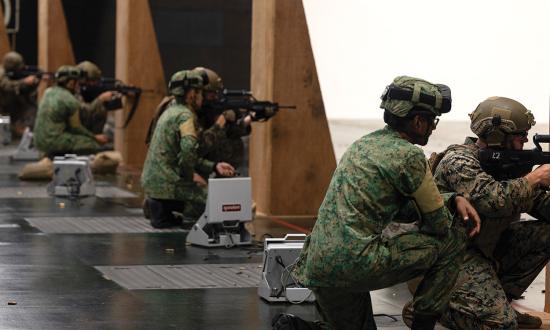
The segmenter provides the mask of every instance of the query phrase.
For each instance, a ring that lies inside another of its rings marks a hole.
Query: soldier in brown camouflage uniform
[[[386,90],[382,98],[386,127],[364,136],[352,144],[343,156],[335,172],[319,212],[317,221],[311,234],[307,239],[293,274],[298,281],[314,291],[319,310],[326,322],[335,329],[375,329],[369,292],[397,284],[424,274],[424,279],[414,297],[415,313],[413,323],[413,329],[433,329],[442,312],[446,310],[451,290],[459,271],[466,239],[463,221],[454,222],[452,212],[458,212],[463,219],[472,218],[476,225],[469,234],[474,235],[479,229],[479,217],[467,200],[454,194],[440,195],[433,179],[423,151],[413,144],[425,145],[436,126],[438,116],[449,111],[451,107],[450,89],[443,85],[435,85],[421,79],[400,76]],[[392,221],[400,222],[413,221],[408,210],[415,210],[416,217],[422,221],[419,232],[409,232],[389,238],[382,235],[383,229]],[[282,315],[276,322],[279,326],[286,320]]]
[[[550,165],[543,165],[535,170],[522,176],[510,178],[502,178],[503,173],[488,173],[480,162],[478,152],[485,148],[521,150],[527,139],[527,133],[535,123],[533,116],[521,103],[503,97],[493,97],[481,102],[471,116],[471,129],[479,138],[468,138],[465,144],[449,146],[434,173],[440,191],[455,191],[462,194],[470,200],[481,216],[482,222],[481,232],[470,245],[458,279],[451,297],[450,307],[444,314],[442,324],[454,329],[501,329],[540,328],[541,322],[540,318],[515,312],[509,302],[513,299],[518,299],[548,262],[550,258],[550,196],[546,189],[550,184]],[[526,212],[539,220],[536,221],[519,221],[520,214]]]
[[[197,112],[202,104],[202,89],[204,85],[203,79],[199,71],[185,70],[173,74],[169,84],[169,90],[174,98],[165,100],[159,109],[159,116],[152,125],[150,143],[142,174],[141,181],[147,198],[144,210],[148,210],[152,226],[156,228],[162,228],[180,225],[182,219],[176,219],[171,212],[175,211],[183,213],[184,217],[195,219],[199,217],[204,210],[206,201],[206,188],[197,183],[194,176],[198,172],[206,177],[214,171],[223,176],[234,176],[234,169],[230,164],[223,162],[214,162],[201,157],[198,152],[202,131],[197,120]]]
[[[215,72],[207,68],[198,67],[194,70],[199,70],[208,81],[203,93],[205,98],[203,106],[199,115],[199,121],[201,125],[205,130],[203,136],[200,153],[206,158],[216,161],[224,161],[246,173],[248,164],[244,164],[245,157],[244,152],[245,148],[243,138],[247,136],[251,133],[251,125],[252,119],[249,114],[241,118],[237,118],[236,109],[232,110],[227,110],[222,113],[211,107],[211,103],[218,101],[219,96],[223,89],[223,83],[221,77]]]
[[[82,103],[80,111],[80,116],[82,124],[94,134],[100,134],[104,132],[104,127],[107,121],[108,110],[116,110],[107,107],[107,105],[114,104],[122,105],[120,100],[121,96],[117,93],[113,91],[106,91],[99,93],[95,93],[93,88],[89,88],[97,85],[101,83],[101,71],[97,65],[89,61],[82,61],[76,65],[83,71],[84,75],[80,82],[81,88],[78,96]]]
[[[18,52],[7,52],[3,59],[2,68],[0,68],[0,114],[10,116],[12,133],[16,136],[21,136],[26,127],[32,127],[33,125],[37,110],[37,89],[40,79],[35,75],[29,75],[25,77],[19,77],[18,72],[24,69],[25,66],[23,58]]]

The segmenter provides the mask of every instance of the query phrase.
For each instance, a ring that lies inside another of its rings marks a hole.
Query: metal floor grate
[[[87,234],[110,233],[148,233],[171,232],[186,232],[186,230],[178,228],[174,229],[156,229],[151,227],[149,221],[142,216],[134,216],[130,217],[29,217],[25,219],[29,224],[45,233],[54,234]]]
[[[213,264],[179,265],[153,265],[131,266],[95,266],[95,268],[101,272],[105,278],[113,281],[125,288],[131,290],[166,289],[197,289],[220,288],[243,288],[258,287],[261,277],[261,264],[253,263],[245,264]]]
[[[48,198],[53,197],[48,194],[46,190],[46,186],[40,187],[29,187],[4,187],[0,188],[0,198]],[[96,186],[96,196],[102,198],[133,198],[138,196],[131,192],[117,187],[107,186]]]

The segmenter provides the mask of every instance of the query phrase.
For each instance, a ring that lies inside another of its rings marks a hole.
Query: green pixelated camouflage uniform
[[[477,156],[479,149],[474,143],[474,139],[469,137],[464,145],[454,145],[449,147],[434,173],[435,178],[441,191],[457,191],[467,197],[478,212],[482,221],[481,233],[470,244],[450,301],[449,309],[442,318],[442,324],[453,329],[517,329],[516,317],[508,299],[518,299],[550,259],[550,224],[550,194],[540,189],[533,189],[523,177],[499,182],[482,170]],[[518,221],[523,211],[540,220],[534,221]]]
[[[31,127],[33,126],[37,110],[37,85],[29,85],[23,82],[23,79],[13,80],[6,76],[3,68],[0,68],[0,114],[10,116],[11,130],[17,135],[21,135],[21,129],[25,127]]]
[[[368,291],[375,290],[401,283],[421,275],[425,276],[416,293],[414,300],[416,313],[426,315],[437,315],[446,310],[450,293],[459,270],[466,239],[465,231],[452,226],[452,217],[448,209],[442,205],[430,213],[415,212],[416,218],[409,215],[413,195],[425,180],[435,185],[422,150],[400,137],[397,132],[387,127],[364,136],[352,144],[343,156],[333,176],[311,235],[307,239],[293,274],[304,285],[314,290],[320,310],[326,320],[336,329],[353,328],[362,328]],[[416,220],[420,215],[422,222],[419,232],[408,232],[388,238],[382,235],[383,229],[391,222],[408,222]],[[442,196],[436,191],[439,201]]]
[[[38,150],[47,154],[60,153],[75,153],[79,154],[94,153],[99,149],[99,144],[95,141],[93,133],[84,127],[80,122],[79,114],[81,103],[69,90],[59,86],[54,86],[47,89],[39,106],[36,120],[33,132],[34,136],[34,143]]]
[[[197,218],[203,213],[206,201],[207,190],[198,186],[193,180],[194,171],[206,177],[214,170],[215,163],[201,157],[198,152],[199,142],[202,132],[194,112],[180,102],[173,100],[157,120],[150,143],[141,178],[143,188],[148,197],[156,199],[179,200],[183,202],[185,206],[184,216],[190,218]]]

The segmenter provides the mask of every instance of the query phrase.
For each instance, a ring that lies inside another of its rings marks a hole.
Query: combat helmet
[[[519,134],[527,132],[536,123],[533,114],[522,104],[510,98],[493,96],[488,98],[480,103],[474,111],[470,114],[471,123],[470,127],[473,133],[485,140],[490,147],[502,146],[505,140],[507,135]]]
[[[388,85],[381,96],[382,101],[380,107],[399,117],[406,117],[413,113],[424,112],[433,113],[433,115],[438,116],[451,110],[451,91],[448,86],[441,84],[434,84],[422,79],[406,76],[398,76],[393,80],[392,84]]]
[[[101,77],[102,73],[98,66],[92,62],[88,61],[82,61],[76,66],[81,69],[84,74],[86,79],[93,80],[99,80]]]
[[[83,74],[81,69],[76,66],[70,65],[63,65],[59,67],[55,73],[54,77],[56,82],[61,83],[65,83],[70,80],[73,79],[79,79],[83,77]]]
[[[204,87],[204,83],[202,75],[199,70],[183,70],[177,72],[173,74],[169,82],[168,87],[170,94],[176,96],[185,96],[186,91],[191,88],[201,89]]]
[[[23,69],[24,65],[24,61],[22,55],[17,52],[13,51],[9,51],[11,52],[6,53],[3,58],[3,66],[5,71],[15,71]]]
[[[222,79],[221,78],[216,72],[210,69],[203,67],[197,67],[192,70],[195,70],[200,71],[202,74],[204,85],[204,90],[210,92],[216,92],[221,90],[224,88]]]

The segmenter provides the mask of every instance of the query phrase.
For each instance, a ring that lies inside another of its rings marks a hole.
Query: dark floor
[[[9,158],[11,147],[4,147],[0,154],[0,257],[0,329],[7,329],[270,329],[270,319],[279,312],[287,311],[312,319],[318,318],[312,304],[295,305],[281,303],[269,304],[258,298],[256,287],[244,288],[159,289],[127,290],[99,272],[94,266],[182,265],[197,264],[251,264],[255,266],[262,262],[262,252],[259,246],[228,249],[208,249],[186,245],[186,232],[74,234],[46,234],[29,224],[24,218],[68,218],[72,221],[81,221],[85,217],[141,216],[139,191],[136,178],[130,176],[96,176],[99,185],[114,185],[135,191],[137,198],[107,198],[89,197],[76,201],[50,197],[30,198],[24,194],[30,189],[45,188],[46,182],[20,182],[16,175],[24,164],[10,162]],[[19,187],[13,196],[2,195],[2,190],[14,192],[14,187]]]

